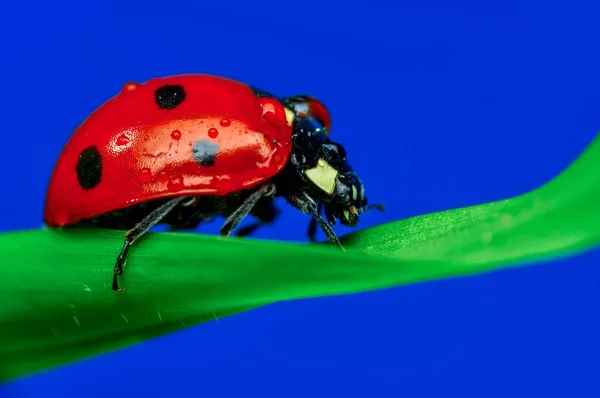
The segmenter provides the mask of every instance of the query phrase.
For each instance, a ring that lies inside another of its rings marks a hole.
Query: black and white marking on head
[[[96,146],[91,146],[81,151],[76,167],[76,171],[79,184],[85,190],[92,189],[100,183],[102,175],[102,158]]]
[[[183,102],[186,96],[186,93],[183,87],[179,85],[166,85],[159,88],[155,91],[155,100],[157,105],[162,109],[166,109],[168,110],[173,109]]]
[[[194,143],[192,150],[195,159],[200,165],[205,166],[210,166],[214,164],[216,156],[219,150],[219,146],[211,141],[205,140],[199,140]]]

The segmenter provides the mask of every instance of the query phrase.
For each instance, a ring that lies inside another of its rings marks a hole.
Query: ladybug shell
[[[156,199],[185,195],[212,195],[223,196],[239,190],[250,188],[276,175],[286,165],[291,149],[291,122],[286,117],[287,113],[279,101],[267,93],[230,79],[208,75],[182,75],[155,79],[142,84],[129,83],[124,86],[121,93],[104,103],[78,127],[63,150],[51,177],[46,199],[44,221],[50,227],[63,226],[138,203]]]

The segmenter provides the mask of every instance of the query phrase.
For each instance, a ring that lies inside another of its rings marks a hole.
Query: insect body
[[[239,231],[238,235],[247,235],[262,224],[272,222],[279,213],[273,202],[275,197],[283,197],[296,208],[313,217],[308,231],[312,241],[318,224],[332,244],[342,247],[331,227],[339,220],[344,225],[354,227],[367,204],[363,185],[348,163],[343,147],[329,139],[330,115],[324,105],[310,96],[297,96],[280,99],[269,93],[234,80],[210,75],[193,74],[156,78],[142,84],[127,83],[120,93],[103,104],[76,129],[56,163],[47,192],[44,219],[49,228],[85,225],[127,230],[123,247],[114,267],[113,290],[119,290],[118,281],[130,246],[146,232],[159,223],[169,224],[173,229],[195,228],[206,217],[226,216],[220,234],[228,236],[246,216],[253,214],[259,221]]]

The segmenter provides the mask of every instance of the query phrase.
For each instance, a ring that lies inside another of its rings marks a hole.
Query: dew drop
[[[255,106],[256,110],[260,117],[276,127],[282,127],[287,124],[287,117],[284,108],[279,101],[273,98],[264,97],[260,97],[255,100]]]
[[[169,179],[167,185],[167,189],[172,192],[180,191],[183,187],[183,178],[179,176],[174,176]]]
[[[214,139],[217,138],[219,133],[217,129],[215,128],[210,128],[208,131],[208,135],[209,137]]]
[[[171,137],[175,140],[179,140],[181,137],[181,132],[179,130],[175,130],[171,132]]]
[[[161,171],[158,175],[157,177],[157,181],[161,183],[167,183],[169,180],[169,178],[166,172],[165,171]]]
[[[266,102],[268,103],[263,103],[259,105],[260,107],[261,118],[262,116],[263,118],[266,116],[270,117],[271,115],[268,114],[275,114],[275,105],[274,107],[273,103],[270,103]]]
[[[148,141],[149,137],[148,135],[144,135],[143,138],[144,141]]]
[[[126,135],[125,134],[121,134],[117,139],[116,143],[118,146],[122,146],[126,145],[130,142],[130,138]]]
[[[229,119],[222,119],[220,122],[220,124],[222,127],[226,127],[230,126],[231,122]]]
[[[137,83],[133,82],[128,82],[123,86],[121,91],[124,92],[131,92],[135,90],[136,90],[139,85]]]
[[[152,180],[152,176],[151,171],[149,168],[145,168],[141,169],[138,175],[139,180],[143,182],[149,182]]]

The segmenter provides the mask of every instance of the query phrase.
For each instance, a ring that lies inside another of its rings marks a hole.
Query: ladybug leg
[[[289,202],[292,205],[304,213],[312,215],[315,220],[317,225],[321,228],[327,237],[330,243],[338,247],[342,250],[345,251],[339,240],[329,224],[321,215],[319,211],[319,207],[317,204],[307,193],[304,192],[300,194],[291,195],[286,198]]]
[[[314,216],[310,221],[307,234],[309,239],[311,243],[316,243],[316,239],[315,238],[317,230],[318,223],[316,218]],[[323,204],[319,202],[318,207],[318,213],[321,214],[323,210]]]
[[[260,227],[264,225],[272,223],[279,215],[280,213],[279,209],[275,206],[273,202],[259,202],[256,207],[254,212],[251,213],[258,218],[258,221],[240,229],[236,236],[242,237],[247,236],[254,232]]]
[[[248,196],[244,201],[226,220],[220,230],[220,234],[224,236],[229,236],[233,230],[237,227],[242,220],[250,214],[262,197],[274,197],[275,193],[275,184],[268,184],[263,186],[258,190]]]
[[[114,269],[112,289],[116,291],[122,291],[118,286],[118,276],[123,275],[123,267],[125,264],[127,254],[131,245],[158,223],[170,212],[177,206],[183,202],[192,198],[188,196],[180,196],[166,202],[154,210],[145,217],[134,227],[126,233],[123,247],[117,259]]]

